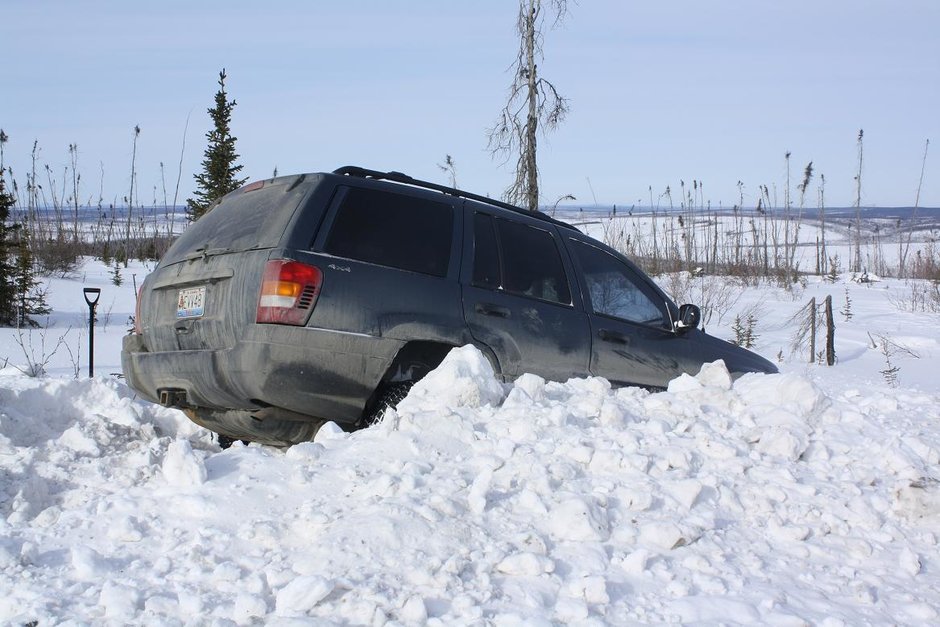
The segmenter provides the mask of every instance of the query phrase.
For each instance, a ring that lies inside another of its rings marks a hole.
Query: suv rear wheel
[[[395,409],[400,402],[406,397],[416,381],[403,381],[405,382],[389,383],[383,384],[378,391],[375,401],[367,412],[365,412],[362,421],[362,426],[365,427],[371,426],[379,422],[388,408]]]

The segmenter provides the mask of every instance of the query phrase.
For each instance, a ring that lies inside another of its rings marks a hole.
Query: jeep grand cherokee
[[[303,174],[255,182],[227,195],[180,236],[140,288],[134,333],[125,337],[121,363],[129,384],[145,398],[184,410],[193,421],[227,437],[284,445],[311,439],[326,419],[351,427],[370,421],[380,409],[402,397],[410,385],[439,364],[450,348],[470,344],[479,348],[506,381],[529,371],[556,382],[588,375],[604,376],[614,384],[662,388],[679,373],[696,373],[703,363],[722,358],[732,373],[777,371],[769,361],[698,330],[698,307],[677,305],[627,258],[568,224],[482,196],[388,172],[346,167],[331,173]]]

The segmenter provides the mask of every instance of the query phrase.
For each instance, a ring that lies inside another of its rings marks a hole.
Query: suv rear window
[[[454,218],[453,208],[448,204],[382,191],[354,188],[348,188],[338,209],[323,250],[328,254],[440,277],[446,276],[450,259]]]
[[[490,289],[498,289],[501,285],[499,250],[494,229],[492,217],[486,214],[476,213],[474,217],[474,246],[473,285]]]
[[[565,304],[571,304],[570,289],[559,253],[553,237],[549,232],[523,224],[498,218],[496,225],[503,257],[504,281],[503,287],[508,292],[538,298],[543,300]]]
[[[264,184],[261,188],[236,194],[226,198],[183,232],[161,261],[166,265],[177,262],[197,251],[237,252],[251,248],[269,248],[277,245],[297,207],[311,187],[308,183],[297,185],[296,176]]]
[[[488,215],[477,213],[474,220],[474,251],[473,282],[475,286],[491,289],[502,288],[508,293],[569,305],[571,301],[570,288],[556,243],[550,232],[524,224],[503,219],[496,219],[494,232],[494,219]]]

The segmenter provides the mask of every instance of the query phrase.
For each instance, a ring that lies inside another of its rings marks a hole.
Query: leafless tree
[[[507,201],[524,206],[531,211],[537,211],[539,195],[537,157],[537,136],[540,124],[544,129],[555,129],[568,112],[568,103],[551,82],[539,76],[537,62],[543,57],[542,46],[544,19],[542,12],[543,0],[520,0],[517,28],[520,36],[520,44],[518,56],[510,68],[513,76],[506,105],[500,113],[495,125],[489,132],[489,148],[494,155],[504,156],[507,162],[513,155],[518,154],[513,182],[503,195]],[[557,26],[567,14],[567,0],[548,0]]]
[[[135,125],[131,165],[130,184],[130,190],[127,203],[127,217],[124,247],[124,262],[126,266],[130,254],[128,249],[130,245],[131,235],[131,225],[132,211],[135,197],[134,194],[134,186],[136,178],[136,153],[137,143],[140,133],[140,129],[139,125]]]
[[[456,166],[455,162],[450,154],[446,154],[445,157],[444,163],[438,163],[437,166],[441,171],[447,174],[450,180],[451,187],[456,188],[457,186],[456,171]]]
[[[923,183],[926,160],[929,147],[929,138],[925,143],[919,182],[917,189],[913,211],[909,221],[909,226],[907,240],[905,244],[903,234],[899,233],[899,249],[900,247],[898,277],[903,276],[905,271],[906,262],[912,238],[915,223],[919,206],[919,200]]]
[[[858,165],[857,173],[855,177],[856,187],[856,199],[855,206],[856,210],[855,221],[854,246],[854,256],[853,271],[857,272],[861,272],[862,268],[861,253],[861,227],[860,210],[862,183],[861,181],[863,160],[863,129],[860,129],[857,137]]]

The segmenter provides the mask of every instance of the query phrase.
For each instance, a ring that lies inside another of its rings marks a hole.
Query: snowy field
[[[940,619],[940,314],[918,310],[915,284],[890,279],[861,285],[842,274],[835,283],[812,278],[791,291],[769,286],[745,289],[708,323],[709,333],[731,339],[734,316],[755,318],[756,351],[779,364],[779,375],[749,375],[733,383],[720,363],[674,381],[666,393],[613,389],[601,378],[550,384],[528,374],[511,384],[499,384],[478,352],[458,349],[377,426],[348,435],[328,424],[313,442],[284,450],[253,445],[220,450],[207,432],[191,424],[181,413],[138,400],[118,377],[120,340],[134,311],[134,274],[138,285],[149,268],[138,264],[122,271],[123,285],[113,286],[109,268],[88,260],[74,277],[49,281],[51,314],[45,332],[0,332],[0,448],[0,624],[295,625],[315,624],[494,625],[717,623],[792,625],[937,624]],[[793,350],[793,316],[812,298],[830,294],[836,310],[836,366],[809,364],[806,346]],[[95,378],[87,378],[87,313],[82,286],[102,287],[96,331]],[[27,377],[21,371],[46,360],[45,377]]]

